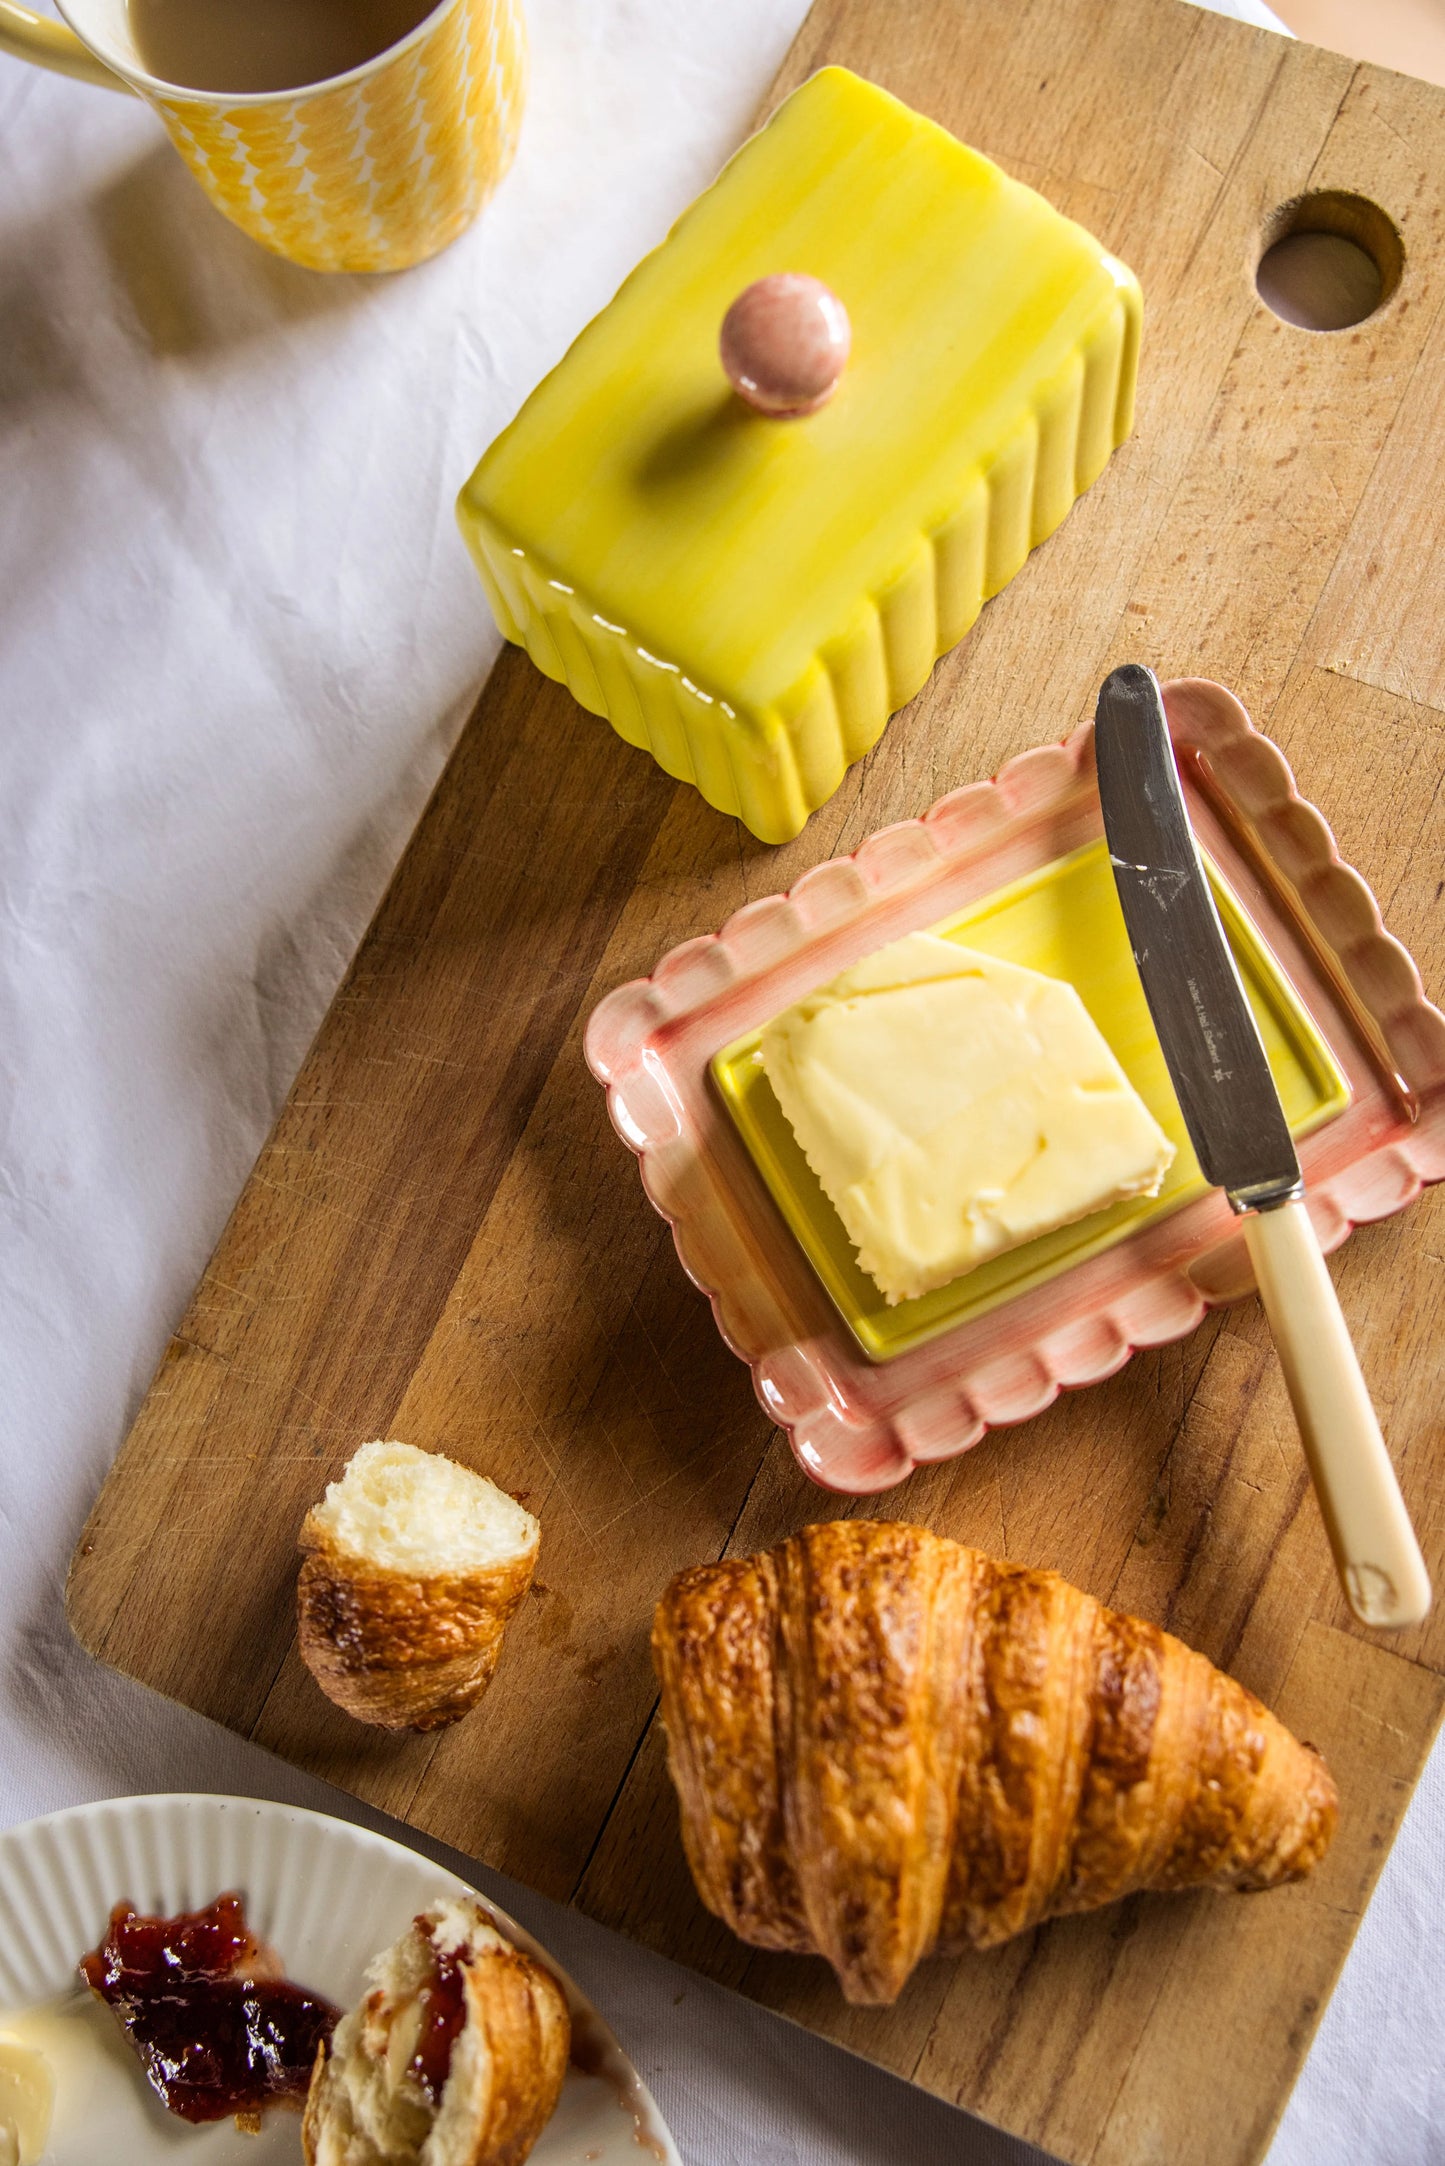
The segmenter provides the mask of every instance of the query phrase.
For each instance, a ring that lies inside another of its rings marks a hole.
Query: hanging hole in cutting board
[[[1295,326],[1318,332],[1342,330],[1363,322],[1387,302],[1398,287],[1405,259],[1400,234],[1387,213],[1367,198],[1343,191],[1318,191],[1283,204],[1266,224],[1255,280],[1258,295],[1277,317]]]

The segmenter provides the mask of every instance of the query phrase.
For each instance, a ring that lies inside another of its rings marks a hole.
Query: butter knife
[[[1131,663],[1113,671],[1101,688],[1096,717],[1096,761],[1106,837],[1132,951],[1191,1142],[1207,1180],[1223,1189],[1241,1219],[1259,1293],[1270,1323],[1326,1528],[1350,1609],[1366,1626],[1400,1628],[1420,1622],[1431,1606],[1430,1582],[1329,1273],[1308,1215],[1298,1159],[1257,1026],[1220,922],[1184,801],[1158,680],[1150,669]]]

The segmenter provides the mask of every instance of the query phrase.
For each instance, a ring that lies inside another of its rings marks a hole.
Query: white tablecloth
[[[187,1787],[285,1798],[372,1820],[342,1797],[91,1663],[71,1643],[61,1608],[63,1571],[84,1514],[491,658],[496,638],[453,525],[452,496],[481,448],[738,137],[805,10],[801,0],[531,0],[536,72],[520,162],[484,222],[437,262],[397,282],[323,281],[267,258],[214,216],[140,105],[0,61],[0,1824],[108,1793]],[[618,2027],[696,2166],[754,2162],[1017,2161],[1034,2154],[536,1897],[486,1876],[488,1886],[570,1964]],[[1425,2166],[1445,2148],[1445,2051],[1436,2010],[1445,1982],[1445,1772],[1437,1758],[1413,1805],[1271,2156],[1275,2166]],[[1270,22],[1253,0],[1224,10]]]

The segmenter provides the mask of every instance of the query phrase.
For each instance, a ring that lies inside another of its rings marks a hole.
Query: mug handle
[[[111,70],[64,24],[39,16],[16,0],[0,0],[0,50],[73,78],[110,89],[130,93],[132,86]]]

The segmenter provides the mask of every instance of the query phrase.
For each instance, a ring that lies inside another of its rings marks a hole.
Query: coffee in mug
[[[199,90],[245,94],[285,90],[333,78],[363,64],[410,34],[435,6],[437,0],[127,0],[131,31],[138,54],[148,73],[164,81]]]

